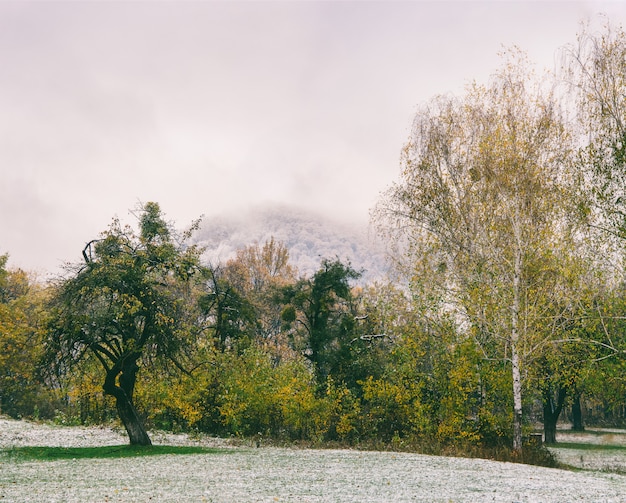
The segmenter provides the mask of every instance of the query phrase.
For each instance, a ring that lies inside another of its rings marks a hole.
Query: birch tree
[[[567,46],[562,51],[561,81],[566,84],[576,114],[579,146],[576,167],[578,171],[580,207],[593,237],[594,265],[603,272],[605,279],[589,303],[595,307],[589,311],[589,317],[600,330],[596,330],[597,338],[587,341],[605,353],[601,360],[626,353],[620,325],[624,313],[616,312],[607,299],[623,297],[624,267],[623,263],[626,241],[626,33],[623,28],[614,26],[607,20],[599,30],[593,29],[591,21],[584,25],[575,43]]]
[[[579,162],[581,186],[585,192],[589,221],[594,227],[604,231],[604,240],[613,235],[623,241],[626,237],[626,34],[622,28],[616,28],[607,23],[601,31],[593,32],[590,26],[585,26],[578,38],[577,43],[566,47],[562,52],[563,62],[561,77],[569,86],[576,108],[582,147],[580,151]]]
[[[413,282],[443,310],[451,313],[468,335],[475,338],[486,358],[505,358],[510,364],[513,405],[513,449],[520,452],[522,445],[522,384],[525,359],[541,338],[539,318],[544,315],[559,275],[559,250],[565,250],[572,235],[568,230],[565,182],[568,178],[569,137],[552,92],[535,80],[524,57],[515,54],[487,85],[472,84],[462,98],[438,96],[417,111],[409,139],[402,152],[400,180],[385,193],[374,211],[374,217],[385,232],[406,246],[414,277]]]

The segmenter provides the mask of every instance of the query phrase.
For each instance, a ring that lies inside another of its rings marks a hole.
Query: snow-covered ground
[[[587,470],[593,470],[626,474],[626,431],[615,429],[594,429],[594,430],[580,433],[567,431],[557,432],[557,445],[549,448],[562,463],[575,467]],[[571,444],[579,444],[578,448]],[[626,501],[625,495],[623,501]]]
[[[622,502],[626,500],[626,475],[589,471],[577,472],[473,459],[436,457],[404,453],[365,452],[349,450],[305,450],[282,448],[235,446],[216,439],[191,439],[185,436],[153,436],[155,443],[219,446],[225,448],[217,452],[189,455],[169,455],[129,458],[44,461],[16,461],[1,449],[33,445],[74,447],[123,444],[127,440],[121,433],[105,428],[64,428],[0,419],[0,501],[75,502],[146,502],[150,501],[265,502],[482,502]]]
[[[25,421],[16,421],[0,417],[0,449],[29,446],[70,447],[86,447],[116,445],[123,445],[128,443],[128,438],[123,428],[115,429],[104,427],[69,427]],[[150,436],[153,443],[159,445],[192,445],[210,447],[228,447],[232,445],[228,440],[211,437],[190,438],[187,434],[174,434],[163,432],[151,432]]]

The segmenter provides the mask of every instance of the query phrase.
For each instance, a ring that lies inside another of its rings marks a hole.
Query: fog
[[[157,201],[169,218],[182,227],[201,215],[210,220],[213,216],[266,203],[312,210],[345,223],[367,224],[369,208],[399,173],[398,157],[417,106],[438,93],[459,93],[470,80],[485,81],[499,65],[498,51],[516,43],[541,67],[553,67],[556,49],[574,40],[581,20],[605,11],[614,24],[625,21],[626,10],[620,2],[149,2],[0,2],[0,253],[10,253],[9,265],[46,273],[58,271],[64,262],[79,260],[82,247],[106,228],[114,216],[133,224],[129,211],[140,202]]]

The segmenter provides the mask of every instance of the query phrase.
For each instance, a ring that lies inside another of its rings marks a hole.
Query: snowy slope
[[[291,207],[281,206],[263,206],[238,214],[232,213],[205,220],[196,237],[197,242],[207,247],[206,258],[213,264],[234,257],[237,250],[256,242],[262,244],[272,237],[286,245],[289,251],[290,261],[303,275],[308,275],[317,270],[322,258],[338,258],[350,261],[356,270],[364,270],[363,281],[369,281],[384,276],[386,269],[384,252],[380,243],[376,243],[365,225],[350,225],[310,212]]]

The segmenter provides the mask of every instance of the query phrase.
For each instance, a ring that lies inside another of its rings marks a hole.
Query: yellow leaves
[[[398,405],[408,404],[409,398],[408,390],[403,386],[393,383],[391,383],[384,379],[375,380],[370,376],[366,381],[362,383],[365,400],[375,402],[392,402]]]
[[[451,422],[449,417],[447,422],[439,424],[436,435],[438,439],[444,442],[450,442],[454,440],[465,440],[474,443],[480,441],[480,436],[478,432],[464,429],[464,418],[457,416],[453,416]]]
[[[131,294],[118,294],[120,302],[120,310],[123,315],[130,317],[134,316],[142,310],[143,306],[140,300]]]
[[[185,395],[183,395],[176,393],[168,403],[171,408],[177,411],[180,416],[191,426],[192,426],[202,419],[202,414],[195,404],[190,402]]]
[[[356,428],[354,424],[354,416],[356,415],[356,411],[351,411],[351,414],[342,414],[339,416],[339,420],[335,426],[335,430],[340,439],[345,439],[352,433],[356,431]]]
[[[174,324],[176,320],[172,317],[160,312],[157,312],[155,316],[155,322],[159,325],[169,326]]]
[[[395,432],[390,430],[404,429],[406,433],[418,434],[427,428],[429,421],[426,408],[422,402],[422,384],[416,381],[391,382],[385,378],[376,380],[370,377],[365,381],[361,383],[363,390],[363,409],[366,423],[370,429],[379,429],[378,433],[383,436],[389,436]]]

